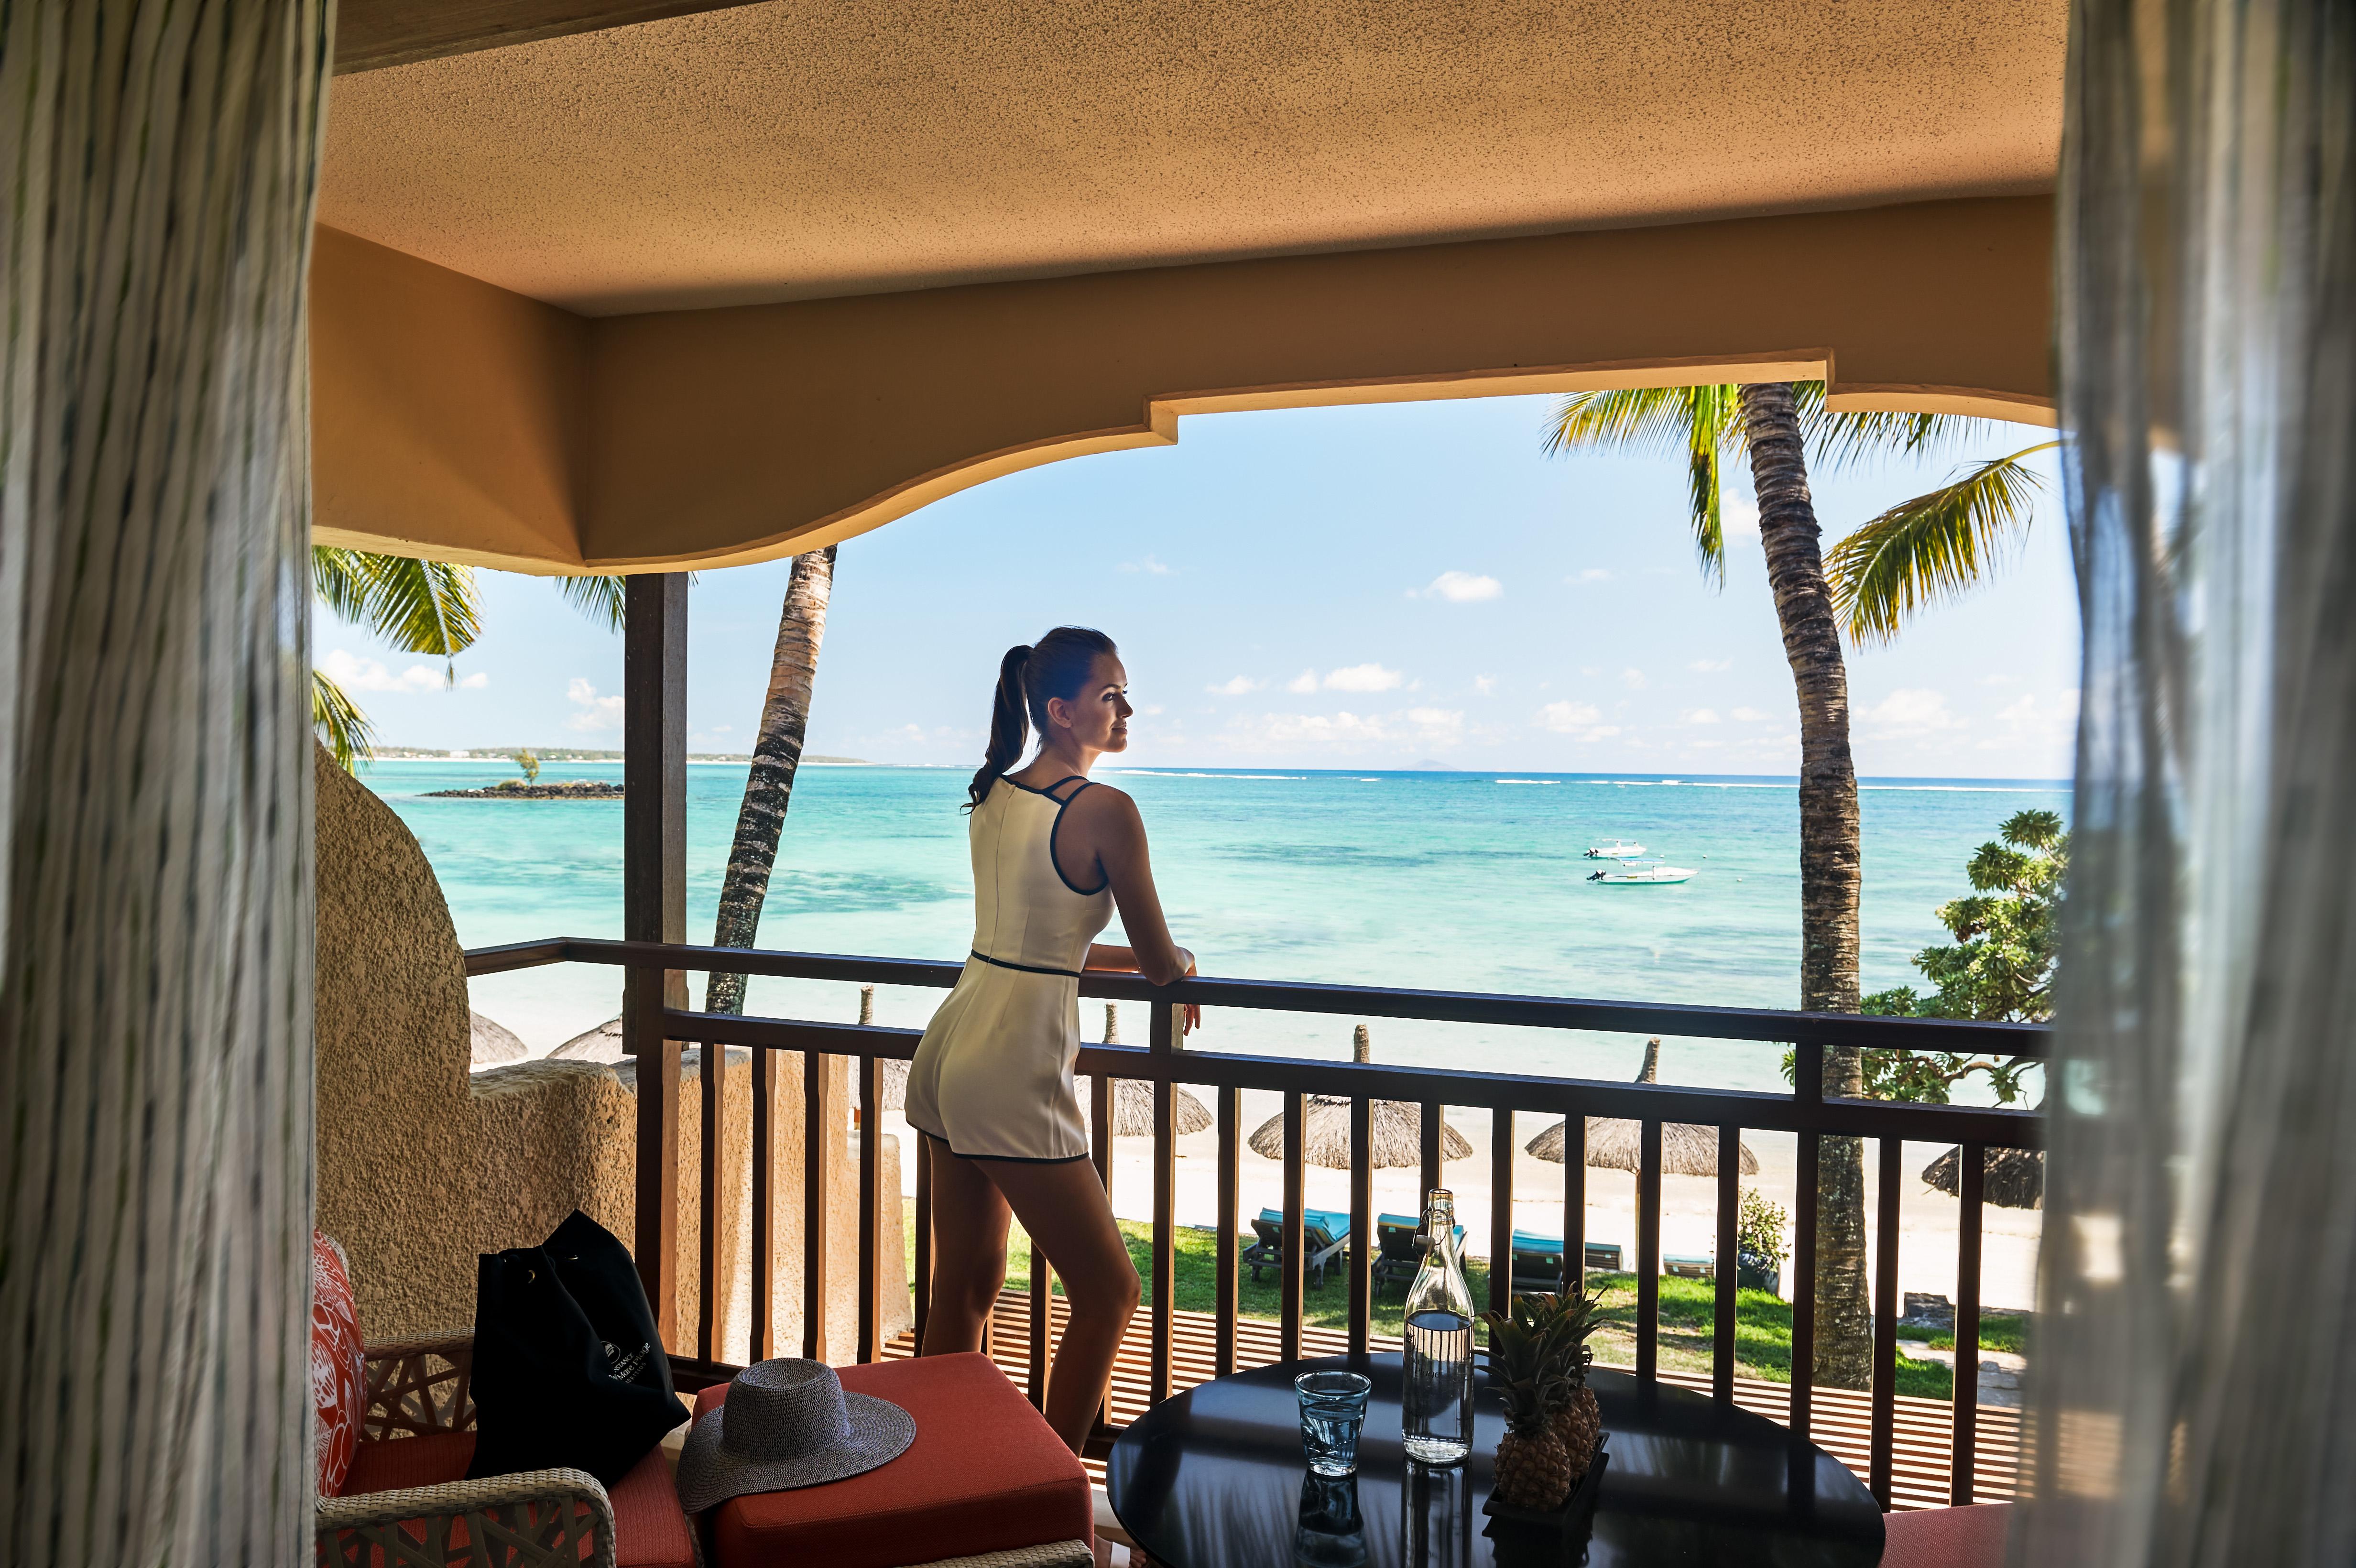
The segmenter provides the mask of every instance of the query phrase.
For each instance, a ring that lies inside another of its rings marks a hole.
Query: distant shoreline
[[[1797,775],[1635,773],[1581,770],[1554,771],[1502,766],[1481,768],[1301,767],[1276,765],[1218,767],[1171,763],[1158,766],[1103,767],[1100,776],[1237,778],[1275,783],[1325,779],[1431,778],[1474,785],[1612,785],[1626,787],[1740,788],[1797,788]],[[1993,793],[2070,791],[2074,785],[2071,779],[1939,775],[1864,775],[1857,781],[1859,790],[1943,790]],[[383,763],[469,763],[513,766],[513,752],[478,752],[460,758],[410,748],[401,754],[380,754],[372,762]],[[806,754],[801,764],[815,767],[848,767],[908,771],[967,771],[963,763],[916,763]],[[621,752],[556,754],[539,752],[542,764],[619,764]],[[699,754],[686,758],[691,765],[746,766],[751,759],[743,755]]]

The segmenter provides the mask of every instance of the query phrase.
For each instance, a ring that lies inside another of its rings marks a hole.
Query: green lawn
[[[1716,1288],[1712,1282],[1665,1276],[1660,1279],[1659,1359],[1664,1370],[1706,1374],[1711,1370]],[[1791,1362],[1791,1304],[1765,1292],[1745,1289],[1738,1293],[1736,1349],[1738,1376],[1788,1383]],[[1634,1359],[1635,1276],[1592,1271],[1589,1286],[1604,1296],[1604,1327],[1592,1340],[1599,1363],[1633,1367]],[[1216,1237],[1208,1230],[1182,1227],[1175,1232],[1175,1308],[1206,1312],[1215,1310]],[[1336,1270],[1322,1289],[1312,1285],[1303,1292],[1303,1321],[1313,1326],[1346,1330],[1349,1291]],[[1952,1375],[1947,1367],[1901,1358],[1897,1364],[1898,1393],[1946,1400],[1952,1396]],[[1255,1284],[1247,1270],[1239,1270],[1238,1311],[1244,1317],[1275,1320],[1280,1313],[1280,1290],[1272,1272]],[[1982,1349],[2019,1350],[2021,1318],[1985,1314],[1982,1320]],[[1151,1302],[1151,1225],[1122,1220],[1119,1223]],[[1401,1290],[1394,1285],[1372,1305],[1372,1332],[1395,1338],[1401,1332]],[[1027,1236],[1017,1224],[1011,1232],[1007,1285],[1019,1290],[1029,1286],[1030,1250]],[[1467,1277],[1476,1304],[1486,1300],[1487,1265],[1480,1260],[1467,1260]],[[1952,1349],[1952,1335],[1901,1327],[1900,1336]],[[909,1267],[913,1275],[913,1201],[908,1203]],[[1246,1235],[1237,1243],[1238,1256],[1252,1239]]]

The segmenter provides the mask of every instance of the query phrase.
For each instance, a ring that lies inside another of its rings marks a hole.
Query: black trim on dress
[[[958,1153],[948,1140],[935,1134],[925,1132],[923,1136],[932,1138],[955,1157],[970,1161],[1004,1163],[1047,1164],[1061,1164],[1087,1160],[1093,1157],[1086,1152],[1069,1157],[1023,1157],[984,1155],[969,1155]]]
[[[1068,890],[1083,897],[1092,897],[1106,891],[1109,885],[1108,870],[1094,889],[1083,889],[1072,881],[1064,872],[1056,857],[1055,846],[1064,815],[1070,804],[1093,784],[1091,781],[1083,781],[1080,787],[1061,800],[1055,823],[1051,827],[1049,849],[1051,867]],[[1071,780],[1067,779],[1049,787],[1055,788]]]
[[[971,949],[969,956],[994,966],[1021,972],[1077,979],[1081,977],[1078,971],[1019,964],[1001,960]]]

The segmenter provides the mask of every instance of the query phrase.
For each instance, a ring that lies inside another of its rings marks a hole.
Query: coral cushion
[[[616,1562],[620,1568],[694,1568],[693,1546],[668,1464],[659,1446],[607,1491],[616,1519]],[[360,1445],[346,1496],[434,1485],[463,1479],[476,1446],[474,1433],[424,1435]],[[463,1530],[453,1538],[453,1546],[464,1545]]]
[[[313,1276],[309,1375],[316,1421],[315,1447],[319,1497],[341,1496],[359,1443],[364,1411],[364,1350],[347,1262],[337,1243],[315,1230],[312,1247]]]
[[[898,1403],[916,1419],[915,1443],[898,1458],[862,1475],[808,1488],[732,1498],[707,1514],[721,1568],[790,1568],[819,1563],[830,1568],[885,1568],[1073,1540],[1093,1541],[1090,1483],[1079,1462],[992,1362],[980,1354],[958,1354],[838,1369],[842,1387]],[[724,1402],[725,1385],[704,1389],[697,1398],[698,1420]]]
[[[2005,1558],[2010,1504],[1984,1504],[1948,1509],[1897,1511],[1885,1516],[1886,1541],[1881,1568],[2001,1568]]]

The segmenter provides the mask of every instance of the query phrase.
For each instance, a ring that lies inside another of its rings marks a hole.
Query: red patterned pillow
[[[347,1264],[340,1246],[331,1238],[315,1231],[313,1244],[313,1295],[309,1374],[316,1417],[316,1455],[318,1496],[341,1496],[359,1445],[364,1411],[364,1352]]]

